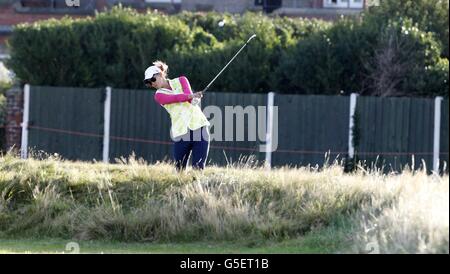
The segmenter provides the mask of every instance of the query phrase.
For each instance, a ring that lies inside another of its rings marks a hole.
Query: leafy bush
[[[11,58],[8,63],[21,81],[36,85],[87,87],[145,88],[142,83],[143,71],[157,58],[169,63],[169,78],[186,74],[195,90],[203,89],[253,33],[258,35],[218,79],[210,89],[217,91],[240,92],[261,92],[276,91],[282,93],[321,94],[345,94],[356,92],[372,95],[412,95],[429,96],[447,94],[448,82],[448,58],[442,55],[443,46],[441,30],[425,24],[426,18],[437,24],[446,18],[432,7],[428,17],[422,17],[410,11],[408,7],[384,1],[379,9],[371,9],[360,18],[341,19],[334,23],[317,20],[270,17],[254,13],[239,15],[212,13],[201,14],[185,12],[171,16],[149,11],[145,14],[140,14],[130,9],[118,7],[106,12],[97,14],[94,18],[49,20],[31,24],[23,24],[16,27],[9,41],[11,48]],[[385,63],[402,66],[402,73],[384,71]],[[395,56],[386,59],[386,54],[391,53],[392,46],[396,46]],[[400,16],[394,10],[404,9],[405,17]],[[422,0],[425,6],[432,5]]]
[[[307,39],[300,41],[284,53],[277,71],[278,86],[285,92],[298,91],[303,94],[348,94],[354,92],[359,92],[367,95],[390,96],[427,96],[447,94],[448,86],[448,59],[440,57],[441,47],[434,33],[421,31],[410,19],[389,20],[388,25],[375,25],[373,20],[361,21],[344,19],[337,22],[330,28],[312,35]]]
[[[83,19],[64,18],[60,20],[49,20],[33,24],[23,24],[16,27],[9,43],[11,47],[11,59],[8,64],[22,81],[37,85],[98,87],[108,85],[124,88],[143,88],[142,81],[143,70],[155,59],[164,59],[169,65],[171,77],[183,74],[189,77],[194,87],[204,87],[229,60],[248,38],[255,32],[258,36],[214,85],[214,90],[267,92],[267,88],[272,86],[270,81],[273,68],[277,66],[280,53],[298,37],[305,37],[316,30],[315,26],[322,28],[330,24],[316,20],[309,22],[304,20],[297,24],[288,19],[273,19],[259,14],[231,15],[182,13],[178,15],[169,16],[153,12],[139,14],[130,9],[115,7],[111,11],[97,14],[95,18]],[[222,28],[217,25],[225,17],[225,23]]]
[[[433,33],[421,31],[417,26],[413,25],[412,20],[408,19],[402,19],[398,20],[391,20],[389,24],[381,34],[374,49],[374,56],[366,62],[368,69],[368,90],[372,95],[393,96],[417,96],[443,93],[448,87],[447,80],[443,77],[448,77],[448,59],[442,59],[440,56],[440,44],[435,38]]]
[[[297,90],[304,94],[340,94],[341,90],[346,93],[357,92],[361,90],[365,74],[363,61],[371,57],[371,45],[376,41],[377,33],[366,27],[359,22],[347,19],[342,19],[336,23],[330,28],[312,35],[307,39],[299,41],[296,45],[285,52],[280,65],[277,71],[280,87],[282,91],[289,92],[293,90]]]
[[[145,16],[138,16],[133,10],[116,8],[108,13],[100,13],[94,18],[76,20],[68,18],[64,18],[60,20],[48,20],[32,25],[21,25],[16,28],[10,40],[12,49],[10,62],[8,64],[22,81],[37,85],[70,86],[79,86],[92,87],[108,85],[119,87],[137,88],[142,86],[143,72],[147,66],[163,52],[173,50],[174,46],[184,41],[188,42],[190,31],[188,27],[179,20],[167,16],[150,13]]]
[[[410,18],[415,25],[422,31],[435,33],[438,41],[442,44],[442,48],[441,53],[443,57],[449,58],[449,0],[382,0],[379,6],[372,7],[365,15],[365,20],[377,21],[377,24],[383,23],[387,25],[390,19],[403,19]]]
[[[1,82],[0,80],[0,151],[3,151],[5,144],[5,137],[6,139],[5,132],[6,112],[6,103],[7,105],[6,98],[6,92],[12,85],[12,83],[8,82]]]
[[[229,40],[237,36],[239,32],[238,21],[240,17],[239,15],[232,15],[228,13],[218,13],[216,12],[202,13],[182,12],[176,16],[191,28],[200,27],[205,31],[213,35],[219,41],[224,41]]]

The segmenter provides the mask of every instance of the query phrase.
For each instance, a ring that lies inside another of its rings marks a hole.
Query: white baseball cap
[[[156,66],[152,66],[148,67],[145,71],[145,76],[144,81],[153,77],[154,75],[162,72],[161,69]]]

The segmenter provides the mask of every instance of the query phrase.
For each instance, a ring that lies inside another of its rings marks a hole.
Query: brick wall
[[[182,10],[188,10],[192,11],[201,10],[207,11],[208,10],[212,10],[220,12],[241,13],[245,12],[246,10],[255,8],[254,4],[254,0],[229,0],[225,1],[221,0],[182,0]]]
[[[323,0],[283,0],[282,2],[282,6],[284,7],[291,8],[322,8],[323,6]]]
[[[21,145],[21,125],[23,113],[23,90],[20,86],[15,86],[6,92],[7,98],[6,116],[5,129],[6,140],[5,149],[7,150],[12,147],[19,149]]]
[[[185,10],[196,11],[200,10],[207,11],[212,10],[220,12],[242,13],[248,10],[257,10],[261,7],[254,6],[255,0],[229,0],[225,1],[221,0],[182,0],[182,9]],[[323,0],[283,0],[282,7],[293,8],[323,8]]]

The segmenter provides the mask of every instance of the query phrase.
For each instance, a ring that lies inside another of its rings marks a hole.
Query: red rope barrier
[[[91,133],[76,131],[44,127],[39,126],[29,125],[28,128],[33,129],[44,131],[54,132],[74,135],[92,137],[103,138],[102,134]],[[379,155],[398,156],[426,155],[433,155],[433,152],[356,152],[357,155],[370,155],[375,156]],[[278,149],[273,153],[287,153],[310,154],[318,154],[322,155],[326,153],[335,155],[342,154],[344,155],[348,153],[346,152],[339,151],[337,152],[319,151],[303,150]],[[110,138],[115,140],[135,142],[149,143],[169,145],[173,144],[173,142],[135,138],[116,136],[110,136]],[[232,147],[212,145],[209,148],[230,150],[245,151],[256,152],[259,150],[256,148]],[[448,155],[448,152],[440,152],[440,155]],[[0,126],[0,128],[4,128],[4,126]],[[20,128],[19,126],[14,128]]]

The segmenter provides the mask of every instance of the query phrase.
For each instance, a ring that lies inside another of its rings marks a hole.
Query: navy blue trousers
[[[204,169],[209,150],[209,139],[210,141],[209,131],[207,126],[205,126],[193,131],[188,128],[188,133],[182,136],[176,138],[174,144],[174,157],[176,165],[177,170],[181,170],[186,168],[191,153],[192,151],[192,165],[194,169]]]

